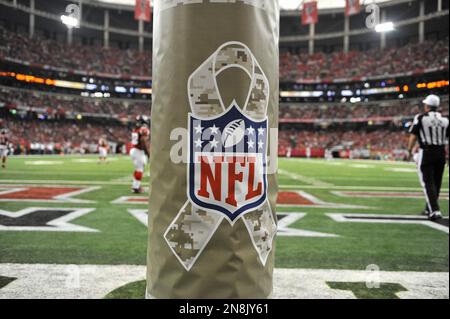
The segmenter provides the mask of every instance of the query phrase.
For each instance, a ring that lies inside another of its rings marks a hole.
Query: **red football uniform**
[[[8,137],[5,133],[5,136],[4,134],[0,134],[0,145],[5,146],[7,146],[9,141]]]
[[[98,144],[99,147],[104,147],[105,149],[108,145],[105,139],[101,138],[100,137]]]
[[[142,138],[148,138],[150,134],[150,130],[146,127],[141,127],[133,130],[132,135],[132,140],[131,142],[133,147],[138,149],[141,150],[145,150],[145,145],[142,141]]]

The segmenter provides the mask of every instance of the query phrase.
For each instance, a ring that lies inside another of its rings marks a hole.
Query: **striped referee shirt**
[[[410,133],[416,135],[418,138],[419,144],[421,148],[432,146],[444,146],[447,142],[449,134],[449,120],[447,117],[443,117],[441,113],[434,111],[423,113],[415,116],[413,123],[410,129]]]

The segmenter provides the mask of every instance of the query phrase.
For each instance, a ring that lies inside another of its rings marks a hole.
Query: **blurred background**
[[[408,127],[413,116],[421,110],[421,101],[426,94],[435,93],[441,96],[444,114],[448,114],[448,1],[440,0],[394,1],[308,1],[282,0],[280,50],[280,128],[279,155],[291,157],[324,157],[388,159],[404,160]],[[152,9],[145,6],[139,9],[135,0],[88,1],[42,0],[0,0],[0,127],[10,129],[12,154],[96,153],[98,137],[105,135],[115,153],[124,153],[127,149],[132,121],[140,114],[151,115],[152,73]],[[69,8],[69,4],[76,4],[77,8]]]

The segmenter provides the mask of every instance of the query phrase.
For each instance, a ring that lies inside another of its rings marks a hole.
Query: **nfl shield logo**
[[[188,196],[192,203],[200,208],[221,213],[232,223],[240,216],[261,206],[266,199],[267,179],[266,170],[268,123],[267,117],[261,121],[255,121],[247,116],[233,103],[230,108],[221,115],[205,119],[194,117],[192,113],[189,114],[189,154],[188,185]]]

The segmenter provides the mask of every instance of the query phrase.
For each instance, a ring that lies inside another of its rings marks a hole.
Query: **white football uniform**
[[[0,157],[6,157],[8,154],[8,147],[5,145],[0,145]]]
[[[130,151],[130,156],[131,158],[136,171],[144,172],[145,166],[147,163],[147,157],[144,151],[137,148],[132,148]]]
[[[4,135],[0,135],[0,157],[6,157],[8,154],[8,146],[9,142],[8,137]]]
[[[141,143],[141,137],[148,138],[150,133],[149,129],[145,127],[135,129],[132,133],[132,143],[133,147],[130,151],[130,156],[133,162],[135,170],[133,176],[133,182],[132,186],[133,190],[141,190],[141,183],[143,175],[148,159],[147,155],[143,148],[147,147]]]

